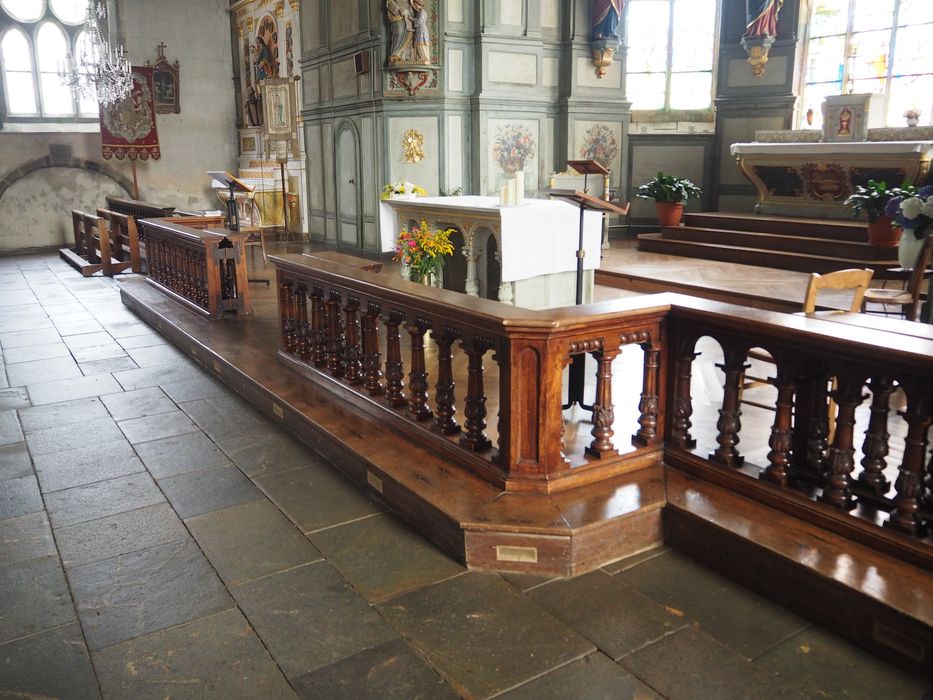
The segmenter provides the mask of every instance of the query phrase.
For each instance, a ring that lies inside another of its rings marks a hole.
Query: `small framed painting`
[[[164,54],[166,46],[163,41],[158,47],[159,55],[156,63],[152,66],[153,76],[154,98],[155,111],[159,114],[180,114],[180,77],[179,72],[180,66],[179,62],[169,63]]]

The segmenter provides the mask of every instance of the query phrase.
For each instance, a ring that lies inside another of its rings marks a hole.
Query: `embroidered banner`
[[[156,114],[154,105],[153,72],[152,67],[134,67],[132,69],[133,86],[129,95],[123,100],[108,107],[100,106],[100,125],[102,141],[102,156],[108,160],[115,158],[121,160],[127,158],[134,160],[160,159],[161,155],[156,125]]]

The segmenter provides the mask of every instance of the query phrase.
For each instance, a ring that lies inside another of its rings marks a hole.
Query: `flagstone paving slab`
[[[76,620],[63,570],[57,557],[52,556],[0,567],[0,589],[3,593],[3,612],[0,616],[0,644],[56,627]]]
[[[159,485],[179,516],[184,519],[222,509],[265,498],[261,491],[235,466],[228,466],[198,470],[158,480]]]
[[[76,621],[26,638],[0,645],[0,696],[14,698],[58,698],[62,700],[89,700],[100,697],[98,684],[82,634]]]
[[[55,544],[47,516],[44,510],[16,518],[0,520],[0,567],[5,567],[35,559],[57,555]]]
[[[122,436],[118,440],[40,456],[35,459],[36,471],[42,491],[47,493],[108,480],[144,471],[145,467],[136,455],[131,445]]]
[[[164,497],[149,474],[139,473],[46,494],[46,506],[54,529],[59,528],[165,502]]]
[[[207,468],[228,466],[232,464],[226,456],[207,436],[199,431],[138,444],[134,447],[151,474],[158,479]]]

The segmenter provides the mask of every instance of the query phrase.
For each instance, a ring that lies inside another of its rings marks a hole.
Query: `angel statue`
[[[766,36],[774,38],[777,34],[778,16],[784,0],[746,0],[747,10],[747,23],[745,37],[761,37]]]
[[[618,26],[621,18],[625,0],[592,0],[591,11],[591,27],[590,40],[594,42],[599,41],[613,40],[617,42],[621,40],[618,30]]]

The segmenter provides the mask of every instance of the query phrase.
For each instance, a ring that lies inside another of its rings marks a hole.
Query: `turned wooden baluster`
[[[302,287],[297,290],[296,297],[297,319],[297,328],[298,338],[296,351],[300,359],[304,361],[308,361],[311,353],[311,344],[309,324],[307,296],[307,290]]]
[[[312,290],[311,299],[311,360],[317,368],[326,368],[326,330],[325,309],[323,303],[323,289],[316,287]]]
[[[709,460],[731,468],[738,468],[745,462],[737,449],[740,439],[741,424],[740,393],[742,379],[745,371],[750,366],[745,363],[746,353],[744,349],[732,348],[724,348],[724,363],[716,366],[725,373],[723,404],[719,412],[717,442],[719,447],[709,455]]]
[[[802,457],[795,459],[795,469],[803,475],[816,478],[821,481],[825,478],[825,466],[829,453],[829,397],[828,388],[830,376],[822,367],[818,367],[806,383],[806,390],[799,393],[796,421],[796,429],[799,434],[797,445]]]
[[[404,312],[391,311],[385,320],[386,330],[386,390],[385,397],[387,402],[392,406],[398,408],[406,405],[408,401],[404,393],[404,367],[401,355],[400,336],[399,327],[404,318]]]
[[[453,435],[461,432],[461,428],[455,417],[456,409],[455,386],[452,363],[452,345],[459,336],[458,332],[445,326],[442,331],[431,333],[437,346],[438,366],[437,382],[435,386],[435,412],[432,430],[445,435]]]
[[[297,346],[297,337],[295,331],[295,301],[294,288],[292,282],[286,282],[282,287],[282,326],[283,348],[287,353],[294,353]]]
[[[693,362],[700,354],[695,352],[696,339],[692,337],[684,337],[677,340],[674,351],[673,384],[671,394],[671,428],[668,440],[671,445],[684,449],[693,449],[696,445],[696,441],[692,437],[690,430],[692,426],[691,417],[693,412],[691,382]]]
[[[379,339],[377,322],[381,312],[381,307],[375,304],[370,303],[362,319],[362,362],[364,374],[364,387],[371,396],[382,395],[385,391],[382,381],[383,375],[381,367],[381,354],[379,346]]]
[[[769,442],[770,451],[767,457],[769,465],[760,475],[761,479],[783,487],[787,486],[789,473],[790,457],[794,442],[793,418],[796,370],[793,366],[779,360],[776,374],[773,383],[777,390],[774,421]]]
[[[862,451],[864,455],[861,461],[862,471],[858,477],[859,483],[878,495],[884,495],[889,490],[890,485],[884,474],[889,447],[888,419],[890,406],[890,398],[895,386],[889,378],[877,377],[871,380],[869,385],[872,395],[869,424],[866,431]]]
[[[483,357],[489,346],[489,342],[477,339],[472,342],[461,342],[461,347],[468,357],[468,384],[464,412],[465,419],[464,431],[460,438],[460,446],[475,452],[485,451],[491,447],[491,442],[484,432],[487,425],[486,420],[486,404],[487,398],[484,392],[483,375],[484,371],[483,362]]]
[[[363,373],[361,339],[361,329],[359,317],[360,307],[360,300],[356,297],[348,296],[347,304],[344,308],[345,318],[345,377],[348,383],[355,385],[363,383]]]
[[[833,443],[826,461],[826,483],[820,501],[842,510],[850,510],[855,506],[850,489],[850,476],[855,464],[854,457],[855,452],[854,441],[855,413],[857,408],[866,397],[863,393],[864,379],[861,375],[840,374],[837,378],[838,388],[831,393],[838,406]]]
[[[340,305],[341,295],[335,291],[331,291],[329,298],[325,305],[326,309],[325,317],[327,322],[326,333],[326,367],[333,377],[341,377],[344,373],[343,357],[344,353],[343,340],[343,331],[340,313]]]
[[[923,499],[922,488],[927,455],[929,430],[932,422],[931,411],[933,400],[930,396],[930,387],[906,384],[904,387],[907,394],[907,410],[901,414],[908,425],[903,458],[895,484],[894,510],[883,526],[912,535],[923,534],[924,528],[918,514],[920,504]]]
[[[590,445],[585,448],[585,453],[591,456],[599,458],[618,455],[612,440],[614,433],[612,426],[615,419],[612,401],[612,362],[622,351],[618,349],[609,349],[593,352],[592,354],[597,363],[597,377],[595,397],[592,414],[592,421],[594,426],[590,433],[594,438]]]
[[[433,415],[428,405],[429,397],[428,374],[426,370],[424,336],[427,324],[420,319],[405,325],[410,337],[411,357],[409,380],[409,412],[415,420],[421,421],[430,419]]]
[[[206,259],[202,258],[199,261],[199,302],[206,308],[208,305],[207,269]]]
[[[643,389],[639,404],[639,417],[638,421],[640,428],[632,439],[633,445],[647,447],[655,445],[658,441],[658,423],[660,402],[659,395],[659,370],[660,348],[650,341],[641,345],[644,354]]]

